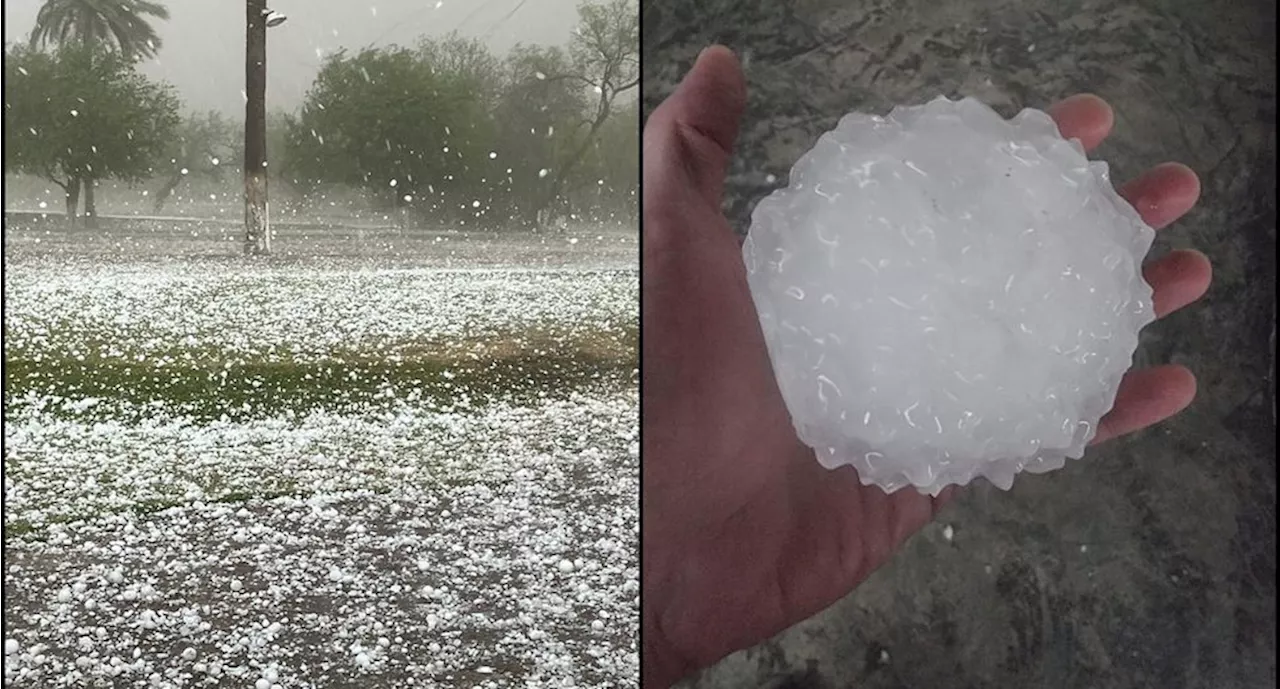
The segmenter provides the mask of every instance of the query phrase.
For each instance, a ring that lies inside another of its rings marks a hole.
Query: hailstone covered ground
[[[974,99],[938,99],[921,106],[895,108],[887,117],[849,114],[794,165],[789,186],[762,200],[754,212],[744,252],[750,284],[782,392],[799,434],[828,468],[852,464],[863,480],[891,491],[907,485],[935,495],[944,487],[982,476],[1007,489],[1018,470],[1047,471],[1083,454],[1132,360],[1140,329],[1154,319],[1150,290],[1139,269],[1155,233],[1113,189],[1105,162],[1088,162],[1078,142],[1064,140],[1047,114],[1027,109],[1009,121]]]
[[[5,576],[5,683],[17,687],[503,687],[632,686],[638,679],[638,459],[635,243],[587,236],[573,243],[611,247],[581,265],[529,270],[511,264],[545,249],[516,246],[451,268],[413,260],[297,258],[254,267],[230,261],[17,252],[6,261]]]

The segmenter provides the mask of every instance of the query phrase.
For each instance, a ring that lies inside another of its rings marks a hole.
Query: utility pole
[[[270,253],[270,233],[268,209],[266,134],[266,29],[283,24],[286,19],[285,15],[270,10],[266,5],[266,0],[246,0],[245,98],[246,102],[244,134],[245,231],[244,248],[246,255],[265,255]]]
[[[245,226],[244,251],[246,255],[264,255],[270,253],[270,232],[267,207],[266,109],[265,104],[266,78],[266,33],[269,17],[266,0],[246,0],[245,98],[246,102],[244,133]]]
[[[267,187],[265,122],[266,50],[266,0],[246,0],[245,92],[246,96],[244,156],[245,218],[244,250],[246,255],[269,254],[269,229],[267,223]]]

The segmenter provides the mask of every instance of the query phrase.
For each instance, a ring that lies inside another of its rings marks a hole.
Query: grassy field
[[[5,255],[5,679],[11,686],[492,687],[620,686],[636,683],[638,490],[637,297],[633,239],[608,236],[487,242],[483,250],[457,239],[448,261],[429,251],[341,258],[323,247],[258,264],[218,255],[183,256],[171,246],[133,257],[90,242],[88,251],[42,250],[29,234]],[[598,247],[579,261],[523,260],[557,255],[557,245]]]

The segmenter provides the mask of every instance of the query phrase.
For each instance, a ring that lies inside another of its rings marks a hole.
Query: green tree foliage
[[[429,61],[431,53],[403,48],[366,49],[355,55],[334,54],[324,64],[298,116],[290,121],[286,138],[291,171],[300,185],[336,183],[362,188],[396,209],[409,204],[432,214],[455,218],[482,215],[490,205],[484,196],[484,183],[498,167],[487,146],[494,138],[483,98],[486,90],[473,74]]]
[[[477,101],[486,112],[493,108],[502,90],[502,64],[482,42],[452,34],[440,40],[424,40],[418,44],[416,52],[419,59],[439,72],[451,75],[474,89]]]
[[[601,4],[587,0],[578,7],[579,21],[570,45],[570,53],[574,72],[566,76],[580,82],[594,94],[583,129],[570,153],[560,162],[546,205],[552,204],[565,186],[573,179],[573,173],[598,139],[601,130],[614,113],[615,104],[619,96],[635,88],[639,82],[639,14],[633,0],[608,0]]]
[[[389,206],[445,221],[485,225],[538,224],[553,214],[601,213],[634,208],[638,141],[638,110],[626,94],[638,84],[638,21],[634,0],[609,0],[601,4],[587,2],[579,7],[579,25],[568,47],[518,46],[503,60],[496,59],[478,40],[453,37],[421,43],[416,49],[395,47],[332,55],[323,66],[299,114],[290,120],[286,137],[290,177],[312,189],[333,184],[356,186]]]
[[[499,134],[497,145],[504,153],[513,179],[521,182],[513,185],[508,199],[511,217],[525,224],[535,224],[539,212],[544,210],[553,194],[553,186],[562,162],[572,154],[587,110],[586,92],[578,81],[567,77],[574,72],[567,52],[557,47],[517,46],[506,59],[504,88],[494,114]]]
[[[164,156],[180,120],[178,114],[179,102],[170,86],[150,81],[137,72],[131,60],[99,47],[68,45],[50,53],[14,47],[4,59],[4,170],[35,174],[60,186],[66,193],[68,219],[75,217],[80,187],[84,185],[86,224],[93,225],[96,213],[93,193],[98,180],[113,178],[136,183],[151,176]]]
[[[573,177],[573,185],[564,192],[567,197],[578,201],[583,210],[598,218],[610,218],[620,220],[636,217],[639,211],[638,183],[640,164],[640,124],[639,99],[633,99],[627,106],[618,108],[603,124],[582,162],[579,174]]]
[[[157,167],[156,171],[163,180],[155,195],[154,210],[159,213],[173,193],[187,180],[198,178],[221,180],[230,172],[238,173],[241,167],[243,127],[215,110],[184,118],[166,148],[165,157]]]
[[[36,23],[29,40],[31,48],[77,44],[89,47],[108,46],[127,58],[144,58],[154,56],[161,46],[161,40],[144,15],[166,20],[170,17],[164,4],[142,0],[46,0],[37,14]]]

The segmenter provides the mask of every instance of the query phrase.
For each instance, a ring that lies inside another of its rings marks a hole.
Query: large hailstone
[[[1048,114],[1028,108],[1009,121],[978,101],[940,98],[921,106],[896,108],[886,117],[848,114],[793,166],[789,187],[774,192],[756,206],[744,250],[749,282],[780,388],[801,440],[813,447],[823,466],[854,465],[863,481],[891,492],[909,484],[929,495],[981,475],[1005,490],[1019,471],[1043,472],[1062,467],[1066,457],[1079,458],[1114,400],[1120,379],[1131,364],[1140,329],[1153,320],[1152,291],[1139,270],[1155,234],[1111,186],[1106,163],[1088,161],[1078,140],[1065,140]]]

